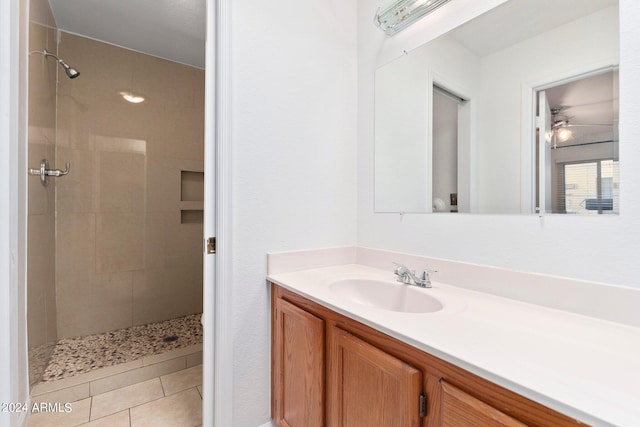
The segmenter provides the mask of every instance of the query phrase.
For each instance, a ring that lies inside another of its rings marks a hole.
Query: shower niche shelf
[[[204,172],[196,171],[189,171],[181,170],[181,189],[180,212],[181,224],[203,224],[204,178]]]

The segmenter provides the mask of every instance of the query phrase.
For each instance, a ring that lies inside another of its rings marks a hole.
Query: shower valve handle
[[[68,162],[65,163],[66,168],[64,171],[59,169],[48,169],[49,164],[47,160],[43,159],[40,164],[40,169],[29,168],[29,175],[40,176],[41,185],[46,186],[48,183],[48,176],[59,177],[64,176],[69,174],[70,170],[70,163]]]
[[[52,176],[57,177],[68,175],[70,171],[70,163],[66,161],[65,166],[65,170],[63,171],[59,169],[51,170],[47,170],[45,171],[48,176]]]

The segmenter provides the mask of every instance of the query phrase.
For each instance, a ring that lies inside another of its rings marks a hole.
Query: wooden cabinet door
[[[273,374],[272,405],[273,417],[278,426],[291,427],[324,427],[324,377],[325,337],[323,320],[281,299],[276,299],[273,322],[272,346],[273,356]]]
[[[391,355],[338,328],[333,328],[330,335],[331,355],[328,374],[329,406],[328,413],[329,427],[371,427],[375,426],[416,427],[420,426],[420,396],[422,392],[422,372]]]
[[[441,425],[444,427],[475,427],[479,426],[488,427],[526,427],[526,425],[513,418],[493,407],[483,402],[448,383],[441,381]]]

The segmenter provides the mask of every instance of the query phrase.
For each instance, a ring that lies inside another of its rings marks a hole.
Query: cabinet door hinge
[[[419,414],[421,418],[426,417],[427,413],[427,396],[424,392],[420,394],[419,401]]]

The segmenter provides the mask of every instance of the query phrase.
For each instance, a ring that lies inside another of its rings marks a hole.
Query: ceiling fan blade
[[[615,125],[611,124],[569,124],[564,127],[591,127],[595,126],[604,127],[612,127]]]

